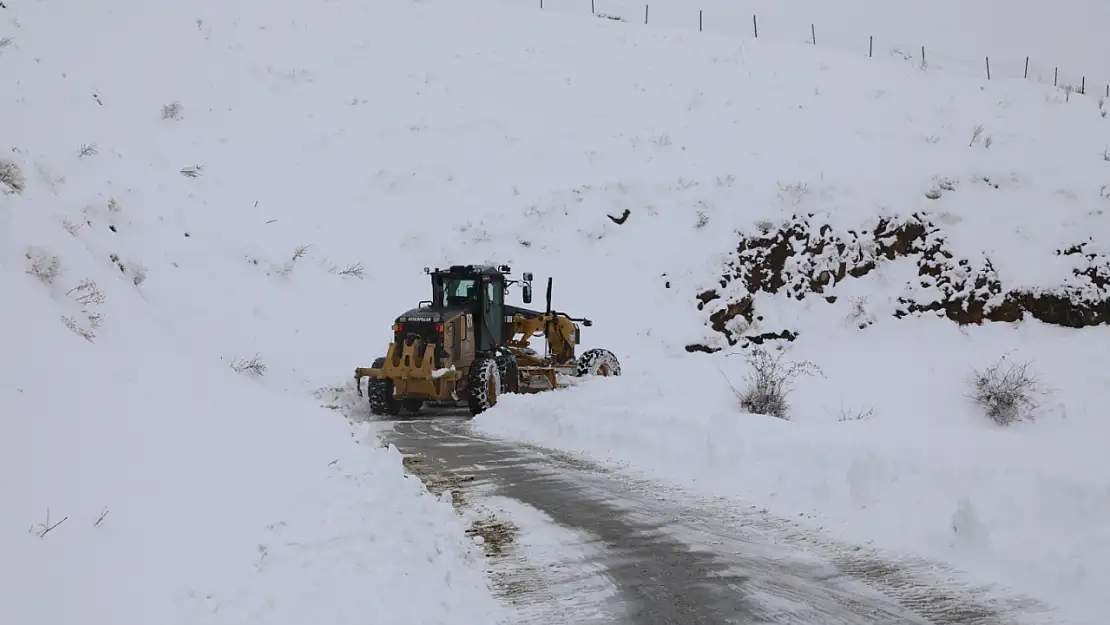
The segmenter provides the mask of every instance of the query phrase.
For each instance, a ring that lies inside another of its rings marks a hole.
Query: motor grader
[[[507,288],[521,283],[523,303],[532,303],[532,273],[524,273],[521,280],[509,279],[510,266],[455,265],[445,269],[424,269],[431,279],[432,297],[397,317],[386,353],[369,367],[358,367],[355,371],[356,388],[362,397],[361,378],[368,378],[366,394],[373,414],[395,416],[404,412],[415,414],[425,407],[467,407],[474,416],[494,406],[502,393],[532,393],[564,387],[573,378],[588,376],[618,376],[621,372],[619,360],[607,349],[590,349],[576,357],[576,347],[581,343],[581,326],[592,326],[590,319],[575,318],[551,308],[552,280],[548,278],[545,312],[505,304]],[[543,354],[530,346],[530,340],[543,337]]]

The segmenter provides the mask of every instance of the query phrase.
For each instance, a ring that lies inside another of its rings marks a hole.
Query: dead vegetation
[[[1042,385],[1032,371],[1030,362],[1018,363],[1010,360],[1008,353],[991,365],[981,370],[974,370],[969,381],[972,390],[970,396],[985,412],[986,416],[999,425],[1005,426],[1021,420],[1031,420],[1035,410],[1039,407],[1035,396],[1043,391]]]

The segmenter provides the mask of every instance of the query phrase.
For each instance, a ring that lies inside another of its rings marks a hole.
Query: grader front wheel
[[[591,376],[601,376],[605,377],[621,375],[621,367],[618,359],[612,352],[606,349],[596,348],[587,351],[580,356],[577,362],[576,377]]]

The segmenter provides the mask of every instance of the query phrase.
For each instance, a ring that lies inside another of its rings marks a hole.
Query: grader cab
[[[545,312],[506,304],[505,295],[509,285],[520,284],[525,305],[532,302],[532,274],[524,273],[521,280],[511,279],[509,266],[457,265],[444,269],[424,269],[431,279],[432,297],[397,317],[393,326],[393,337],[383,357],[376,359],[370,367],[358,367],[355,371],[356,386],[362,395],[361,378],[368,378],[366,391],[373,414],[395,416],[404,411],[415,414],[426,406],[467,406],[473,416],[493,407],[502,393],[531,393],[563,387],[571,377],[620,375],[620,362],[610,350],[592,348],[577,356],[582,326],[592,326],[590,319],[572,317],[551,308],[552,280],[548,278]],[[543,354],[531,347],[531,340],[543,337]]]

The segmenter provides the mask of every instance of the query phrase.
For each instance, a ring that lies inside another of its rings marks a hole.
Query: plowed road
[[[490,549],[489,568],[498,592],[519,611],[519,623],[570,624],[603,623],[644,625],[757,624],[794,625],[985,625],[1051,623],[1028,602],[1000,599],[982,589],[938,585],[935,565],[921,562],[888,561],[864,548],[835,544],[749,506],[697,498],[657,484],[633,481],[552,451],[484,438],[472,432],[465,418],[442,418],[381,423],[384,439],[412,457],[408,464],[431,488],[449,486],[465,514],[485,516],[483,534]]]

